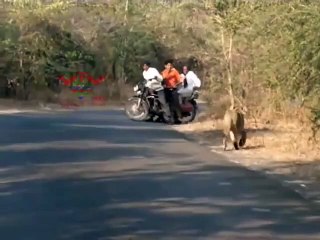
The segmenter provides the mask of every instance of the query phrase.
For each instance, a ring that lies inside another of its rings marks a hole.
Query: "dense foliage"
[[[319,126],[320,98],[320,34],[318,30],[320,26],[320,6],[317,1],[307,0],[242,1],[238,0],[223,1],[215,0],[166,0],[149,1],[111,0],[101,3],[74,4],[67,1],[55,1],[51,4],[42,4],[38,1],[12,1],[1,11],[0,42],[0,84],[4,96],[7,79],[17,79],[20,85],[18,96],[27,99],[33,88],[49,88],[53,91],[60,91],[56,76],[72,74],[79,71],[86,71],[96,76],[104,75],[107,79],[106,87],[111,88],[116,92],[126,84],[137,81],[141,76],[141,61],[145,59],[153,60],[154,65],[161,69],[163,60],[169,56],[184,61],[188,60],[195,66],[205,85],[208,100],[213,104],[226,104],[220,101],[223,95],[227,95],[228,78],[231,78],[236,96],[245,96],[245,101],[252,113],[273,115],[280,113],[290,116],[294,115],[297,108],[312,109],[313,126]]]

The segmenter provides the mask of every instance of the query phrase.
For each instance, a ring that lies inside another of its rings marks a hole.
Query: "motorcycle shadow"
[[[183,121],[178,120],[167,122],[165,120],[158,116],[151,118],[147,120],[145,120],[145,122],[166,124],[169,125],[176,125],[187,124],[182,122]]]

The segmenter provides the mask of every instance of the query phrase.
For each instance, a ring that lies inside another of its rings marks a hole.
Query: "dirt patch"
[[[263,172],[269,175],[276,176],[304,195],[304,196],[320,203],[320,146],[311,141],[309,132],[302,126],[297,123],[279,122],[275,124],[260,123],[253,119],[246,120],[247,142],[244,148],[239,151],[231,150],[227,151],[223,151],[222,140],[221,119],[208,119],[203,113],[199,120],[196,122],[185,125],[173,126],[177,130],[187,134],[201,143],[210,147],[212,151],[220,153],[227,156],[230,160],[252,169]],[[229,143],[229,150],[233,146]]]
[[[57,101],[53,102],[48,102],[36,100],[21,101],[12,99],[0,99],[0,113],[6,114],[13,113],[30,111],[47,110],[53,110],[74,109],[78,109],[82,108],[91,109],[106,109],[112,107],[121,107],[124,105],[124,101],[121,101],[117,99],[108,99],[101,97],[93,97],[89,99],[69,98],[62,98]]]

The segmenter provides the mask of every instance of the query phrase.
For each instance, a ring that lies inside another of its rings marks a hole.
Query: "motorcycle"
[[[142,121],[146,121],[151,119],[156,116],[166,119],[164,115],[164,108],[161,103],[156,93],[155,93],[146,86],[147,80],[140,80],[138,84],[134,86],[133,90],[135,95],[128,99],[125,106],[125,110],[126,114],[131,120]]]
[[[162,106],[156,93],[151,93],[150,89],[146,87],[146,80],[142,80],[136,85],[135,85],[133,89],[135,93],[132,97],[128,99],[125,108],[126,114],[131,120],[142,121],[146,121],[152,119],[156,116],[160,118],[163,122],[168,123],[170,122],[170,118],[166,112],[165,109],[166,106]],[[175,114],[174,118],[176,122],[178,121],[185,124],[191,122],[195,119],[198,109],[196,100],[200,93],[196,90],[194,90],[191,96],[184,99],[184,102],[180,104],[181,114],[180,118]]]

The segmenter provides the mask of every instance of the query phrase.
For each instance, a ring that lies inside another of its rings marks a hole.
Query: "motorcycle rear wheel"
[[[195,101],[190,101],[190,103],[191,103],[193,107],[191,112],[189,112],[189,116],[183,117],[178,119],[180,120],[182,124],[186,124],[191,122],[195,119],[197,112],[197,105]]]

